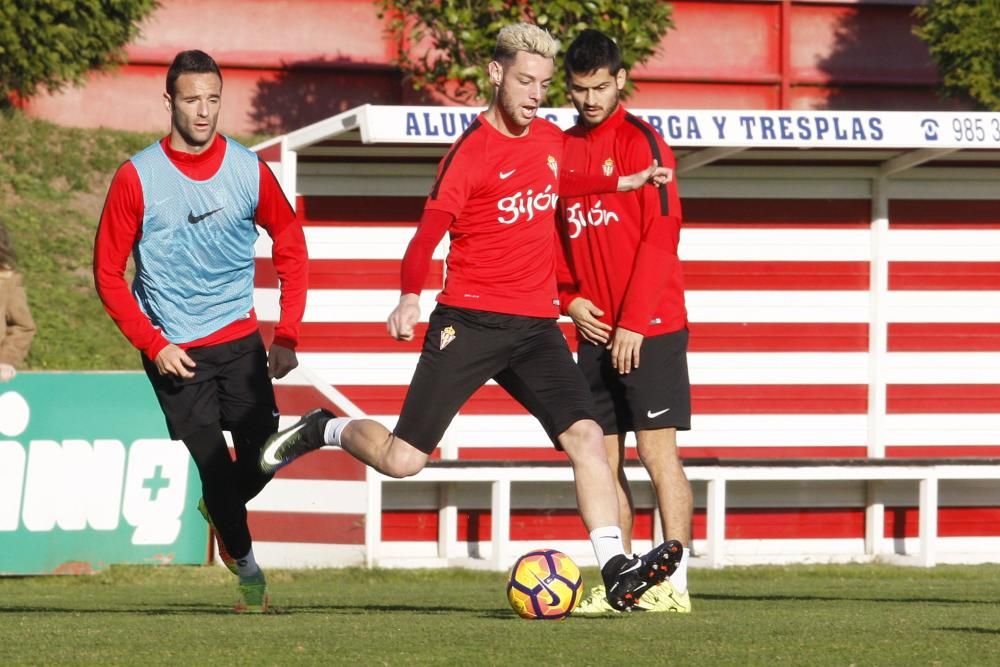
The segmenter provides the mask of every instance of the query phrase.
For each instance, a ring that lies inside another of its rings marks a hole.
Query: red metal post
[[[791,0],[782,0],[780,15],[779,35],[780,43],[780,75],[779,108],[788,110],[791,98],[790,94],[792,70],[791,55],[791,15],[792,9]]]

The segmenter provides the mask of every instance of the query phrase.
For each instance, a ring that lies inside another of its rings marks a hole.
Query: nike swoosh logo
[[[639,583],[637,588],[633,589],[632,593],[637,593],[642,590],[649,585],[649,581],[641,580]],[[640,563],[635,566],[624,571],[623,573],[633,570],[639,567],[642,564]],[[612,592],[616,589],[620,582],[616,581],[610,590]]]
[[[515,169],[508,172],[499,172],[499,176],[501,180],[505,180],[515,173],[517,169]]]
[[[532,572],[532,574],[535,578],[540,586],[550,595],[550,600],[549,604],[553,606],[558,606],[560,603],[560,599],[553,589],[549,587],[541,577],[539,577],[537,573]]]
[[[302,424],[282,434],[281,434],[267,446],[262,455],[262,460],[269,465],[279,465],[283,462],[275,457],[276,450],[293,435],[306,426]]]
[[[647,418],[654,418],[659,416],[669,411],[671,408],[667,408],[656,412],[651,411],[647,411]]]
[[[632,571],[639,569],[642,565],[642,561],[639,559],[637,559],[636,563],[630,567],[624,570],[620,571],[619,575],[620,574],[625,574]]]
[[[222,210],[223,210],[224,206],[219,208],[197,216],[194,216],[193,211],[189,212],[188,219],[189,224],[196,224],[208,217]]]

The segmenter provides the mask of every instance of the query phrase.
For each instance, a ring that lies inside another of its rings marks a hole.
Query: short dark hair
[[[623,66],[620,50],[614,40],[600,31],[593,29],[585,29],[575,38],[569,47],[564,59],[564,66],[567,77],[574,73],[590,73],[602,68],[607,68],[612,75],[616,75]]]
[[[166,92],[173,98],[176,88],[176,81],[182,74],[191,73],[212,73],[218,76],[221,82],[222,77],[219,67],[213,58],[201,50],[188,50],[177,53],[167,73],[166,86]]]

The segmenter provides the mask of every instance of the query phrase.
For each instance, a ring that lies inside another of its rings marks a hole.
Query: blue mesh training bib
[[[171,343],[183,343],[201,338],[247,315],[253,306],[254,244],[259,234],[253,220],[259,197],[259,167],[257,155],[227,137],[225,157],[217,173],[208,180],[196,181],[186,177],[170,160],[158,141],[131,158],[141,181],[144,206],[141,238],[132,249],[136,265],[133,292],[142,310]]]

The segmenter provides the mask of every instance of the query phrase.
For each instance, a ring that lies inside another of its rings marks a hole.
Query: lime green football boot
[[[600,615],[616,615],[622,613],[614,608],[607,600],[605,585],[600,585],[591,589],[589,593],[577,606],[572,613],[574,615],[591,616]]]
[[[238,571],[236,561],[227,550],[220,537],[209,514],[203,498],[200,498],[197,509],[211,528],[216,544],[216,549],[220,559],[229,571],[238,576]]]
[[[668,579],[650,589],[641,597],[636,606],[636,611],[657,612],[690,613],[692,608],[688,590],[681,593],[676,590]]]
[[[262,571],[255,575],[247,578],[241,577],[239,585],[240,599],[234,609],[235,613],[262,614],[267,612],[269,603],[266,579]]]
[[[692,608],[688,591],[679,594],[669,581],[665,581],[648,590],[631,610],[635,612],[659,612],[690,613]],[[587,597],[582,600],[574,610],[572,614],[585,616],[596,615],[612,615],[622,613],[614,608],[607,600],[605,592],[605,586],[601,585],[593,588]]]

